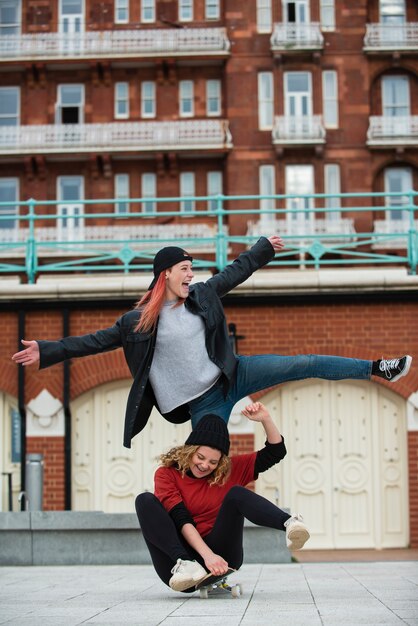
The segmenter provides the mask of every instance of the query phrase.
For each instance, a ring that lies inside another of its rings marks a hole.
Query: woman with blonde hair
[[[245,518],[258,525],[285,531],[288,548],[295,550],[300,549],[310,536],[301,516],[292,516],[244,486],[257,479],[259,474],[281,461],[286,454],[284,441],[271,416],[261,403],[257,402],[247,406],[242,413],[250,420],[261,423],[267,436],[264,448],[256,452],[229,457],[230,442],[226,424],[220,417],[210,414],[202,417],[183,445],[174,448],[161,456],[161,466],[157,469],[154,479],[155,488],[154,494],[147,492],[139,495],[136,500],[136,509],[140,525],[156,571],[162,581],[176,591],[192,592],[208,573],[219,575],[225,574],[229,568],[238,569],[243,561],[243,530]]]

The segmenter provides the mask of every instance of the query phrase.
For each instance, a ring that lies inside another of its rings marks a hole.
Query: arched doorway
[[[262,400],[271,412],[285,438],[288,453],[282,463],[261,476],[256,484],[258,492],[294,512],[300,512],[307,522],[311,532],[310,548],[390,548],[407,546],[409,533],[407,456],[407,434],[405,400],[384,386],[358,381],[346,381],[334,382],[313,380],[287,384],[265,395]],[[260,448],[263,444],[262,433],[256,429],[256,446]]]

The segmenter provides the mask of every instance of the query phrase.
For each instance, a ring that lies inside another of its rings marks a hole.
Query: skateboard
[[[196,590],[199,590],[200,598],[205,599],[209,598],[209,594],[217,590],[229,592],[234,599],[242,595],[242,586],[238,583],[230,586],[227,581],[228,576],[237,570],[228,567],[228,571],[224,574],[218,575],[209,574],[195,586]]]

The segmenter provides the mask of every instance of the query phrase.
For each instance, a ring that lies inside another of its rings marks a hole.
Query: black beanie
[[[185,442],[185,445],[205,445],[220,450],[223,454],[228,455],[230,446],[229,434],[225,421],[217,415],[211,414],[207,414],[201,418],[190,434]]]

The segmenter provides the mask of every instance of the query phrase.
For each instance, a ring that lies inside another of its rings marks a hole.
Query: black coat
[[[112,327],[82,336],[65,338],[58,341],[39,341],[40,357],[40,368],[44,368],[70,358],[91,355],[123,347],[126,361],[134,380],[129,393],[125,417],[124,438],[124,446],[130,449],[132,438],[142,430],[146,425],[153,407],[158,407],[149,379],[149,375],[156,338],[156,333],[134,332],[141,312],[133,310],[122,315]],[[221,272],[213,276],[205,283],[201,282],[191,285],[189,294],[184,304],[191,313],[201,316],[204,322],[206,333],[206,347],[210,359],[221,369],[225,394],[233,381],[236,368],[236,359],[230,344],[223,307],[220,299],[235,287],[243,282],[256,270],[268,263],[274,256],[273,246],[263,236],[250,250],[243,253]],[[173,423],[184,423],[190,419],[188,405],[183,405],[164,415],[164,418]]]

